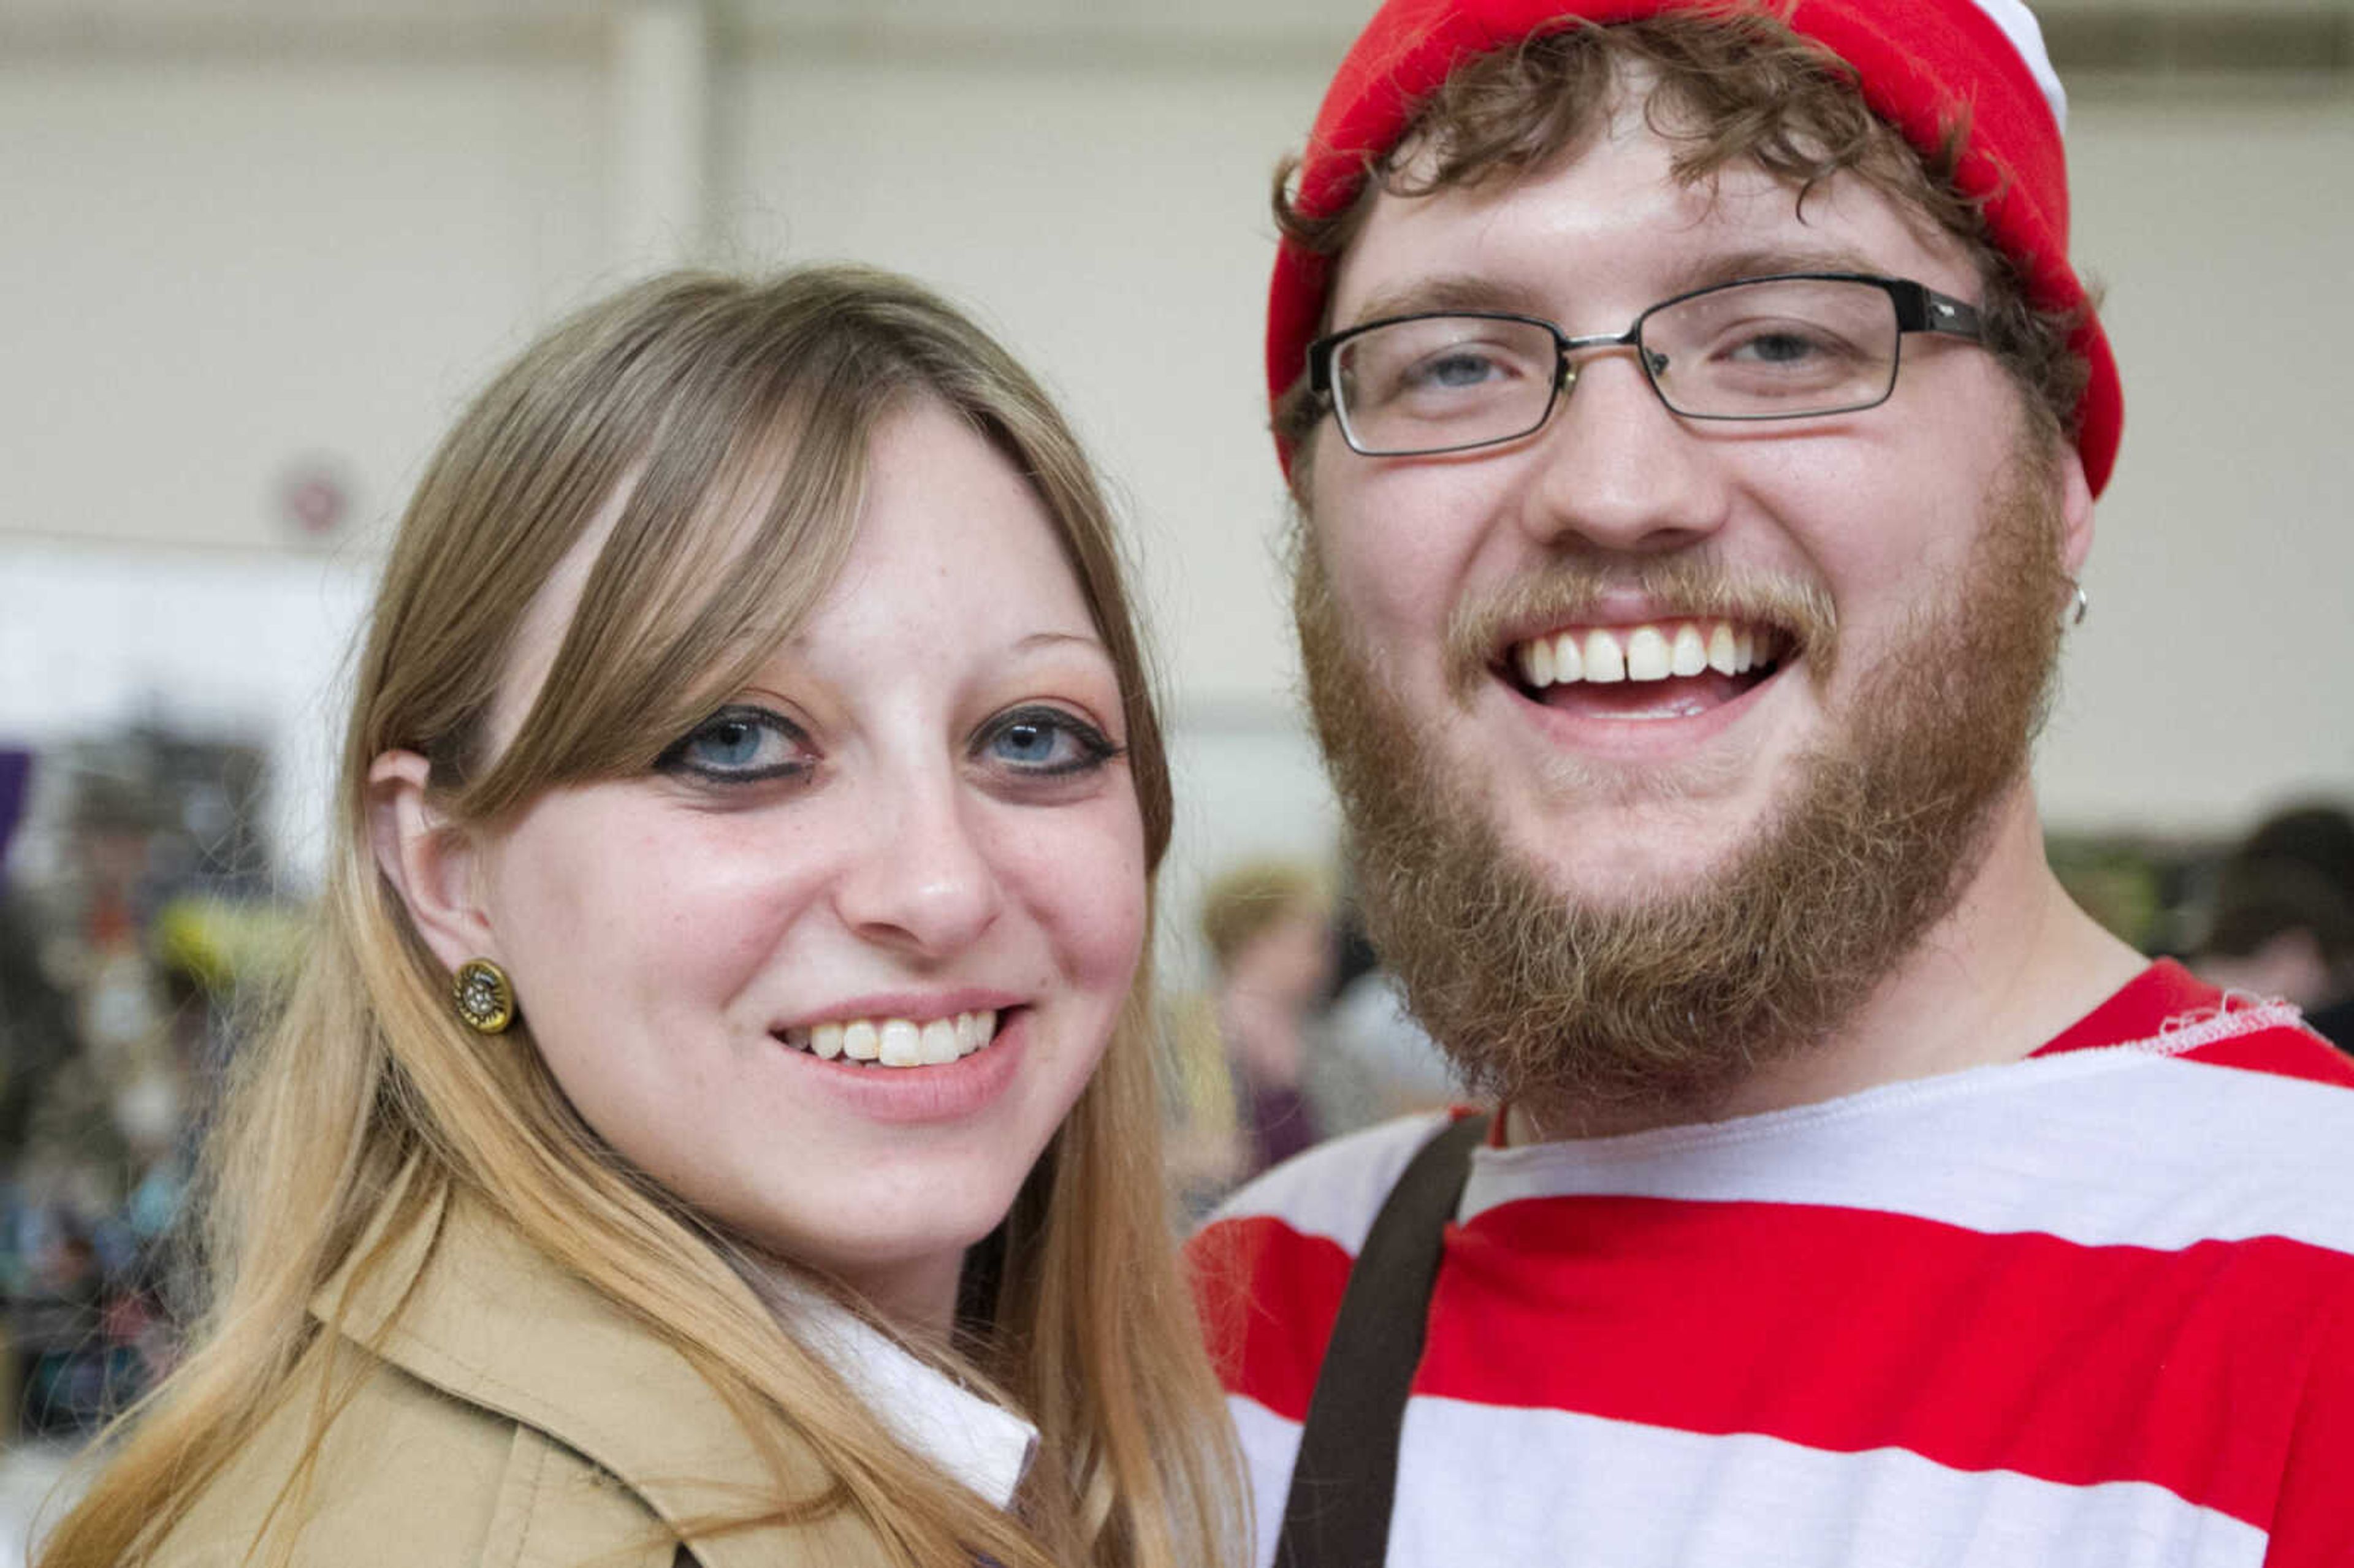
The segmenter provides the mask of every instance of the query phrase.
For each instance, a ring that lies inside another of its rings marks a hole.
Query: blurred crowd
[[[175,1235],[203,1106],[235,1038],[234,1018],[289,962],[299,922],[275,902],[270,866],[254,834],[263,779],[258,751],[139,734],[42,755],[0,748],[0,1389],[20,1436],[81,1434],[151,1385],[171,1361],[191,1255]],[[37,853],[11,855],[27,838],[40,841]]]
[[[1267,858],[1235,864],[1212,879],[1203,895],[1197,926],[1212,976],[1207,991],[1174,1001],[1168,1031],[1169,1172],[1183,1214],[1196,1219],[1235,1184],[1323,1139],[1399,1114],[1447,1103],[1451,1085],[1442,1056],[1410,1017],[1368,947],[1337,910],[1329,878],[1318,868],[1298,862]]]
[[[2227,989],[2284,998],[2304,1010],[2307,1022],[2342,1050],[2354,1052],[2354,816],[2337,805],[2312,802],[2282,810],[2264,821],[2221,862],[2202,937],[2191,962],[2202,978]]]

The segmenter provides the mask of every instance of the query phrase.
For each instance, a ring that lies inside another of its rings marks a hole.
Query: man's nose
[[[1700,436],[1663,403],[1647,376],[1634,344],[1588,338],[1570,358],[1551,420],[1535,437],[1528,456],[1532,466],[1521,516],[1523,528],[1549,547],[1629,555],[1665,554],[1701,544],[1723,527],[1729,496],[1721,464]]]

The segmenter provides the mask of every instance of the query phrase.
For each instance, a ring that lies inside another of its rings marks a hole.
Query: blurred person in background
[[[1242,1176],[1257,1174],[1325,1137],[1325,1123],[1310,1091],[1316,1012],[1323,998],[1333,961],[1331,895],[1313,870],[1293,862],[1269,860],[1239,864],[1214,878],[1203,895],[1199,925],[1214,969],[1213,999],[1217,1033],[1234,1088],[1244,1152]]]
[[[1270,857],[1236,863],[1213,878],[1203,891],[1197,922],[1213,973],[1209,990],[1181,998],[1172,1010],[1169,1166],[1182,1215],[1196,1221],[1236,1184],[1329,1138],[1358,1129],[1399,1111],[1398,1076],[1385,1041],[1363,1038],[1363,1016],[1348,1019],[1352,1033],[1339,1035],[1332,996],[1343,947],[1327,877],[1309,863]],[[1406,1103],[1416,1109],[1446,1097],[1423,1098],[1408,1089]]]
[[[2190,962],[2195,971],[2214,985],[2291,1001],[2304,1012],[2306,1023],[2349,1053],[2354,1053],[2354,816],[2337,805],[2316,803],[2285,809],[2268,818],[2226,857],[2217,876],[2214,906],[2205,939]]]
[[[1334,959],[1328,892],[1311,868],[1287,859],[1264,859],[1239,863],[1213,876],[1201,895],[1197,926],[1212,969],[1209,989],[1177,1000],[1171,1016],[1168,1166],[1182,1214],[1197,1220],[1233,1186],[1326,1137],[1329,1125],[1317,1091],[1329,1087],[1330,1073],[1320,1073],[1315,1017]]]
[[[338,1568],[472,1563],[525,1550],[546,1563],[1155,1568],[1225,1564],[1238,1511],[1224,1423],[1167,1246],[1142,955],[1170,816],[1165,762],[1105,506],[1067,426],[1003,352],[936,297],[884,273],[826,268],[759,283],[690,274],[656,280],[582,312],[530,347],[466,412],[430,466],[395,542],[359,662],[318,930],[281,1021],[237,1061],[206,1164],[211,1311],[181,1368],[102,1453],[102,1468],[41,1550],[44,1568],[263,1562]]]
[[[1363,928],[1363,920],[1352,903],[1344,902],[1339,917],[1334,994],[1324,1012],[1324,1030],[1332,1050],[1352,1062],[1365,1085],[1373,1110],[1367,1122],[1455,1105],[1463,1097],[1447,1056],[1414,1016],[1395,976],[1384,967]]]
[[[2029,761],[2121,429],[2121,385],[2099,321],[2068,260],[2062,96],[2032,17],[2014,0],[1824,0],[1679,8],[1648,0],[1391,0],[1344,59],[1287,184],[1266,344],[1277,440],[1300,514],[1293,594],[1310,705],[1345,813],[1368,927],[1418,1016],[1500,1116],[1411,1118],[1324,1145],[1241,1190],[1191,1245],[1259,1497],[1262,1560],[1310,1565],[1923,1568],[1975,1563],[2353,1563],[2354,1068],[2280,1005],[2249,1003],[2132,951],[2071,904],[2047,863]]]

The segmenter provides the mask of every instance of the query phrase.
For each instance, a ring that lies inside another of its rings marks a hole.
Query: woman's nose
[[[868,940],[917,956],[938,957],[953,954],[977,940],[997,918],[1004,894],[974,816],[977,807],[948,788],[897,792],[890,805],[879,810],[837,885],[836,906],[845,925]]]

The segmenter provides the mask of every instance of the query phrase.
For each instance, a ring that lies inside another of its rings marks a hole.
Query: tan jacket
[[[414,1228],[355,1297],[334,1356],[339,1369],[360,1368],[356,1389],[328,1425],[305,1507],[270,1510],[308,1436],[320,1388],[319,1358],[172,1532],[154,1562],[171,1568],[264,1564],[291,1531],[296,1568],[871,1568],[886,1561],[864,1522],[846,1511],[808,1524],[745,1531],[679,1548],[677,1525],[771,1493],[758,1455],[689,1363],[601,1297],[545,1258],[475,1202],[452,1198]],[[377,1351],[364,1347],[407,1293],[406,1308]],[[823,1486],[815,1459],[791,1483],[803,1496]],[[266,1530],[266,1547],[248,1559],[247,1551]]]

